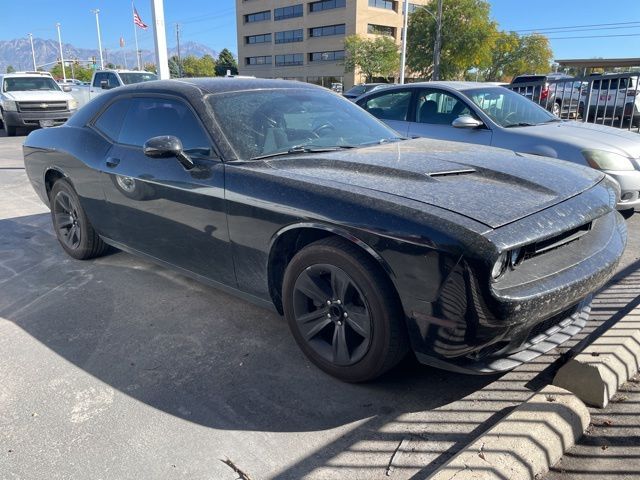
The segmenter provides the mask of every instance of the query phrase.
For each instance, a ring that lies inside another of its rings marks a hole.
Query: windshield
[[[503,127],[526,126],[539,124],[557,120],[557,118],[538,105],[519,94],[505,88],[493,87],[495,88],[480,88],[461,91],[466,96],[497,124]]]
[[[367,90],[365,86],[363,85],[356,85],[347,91],[346,94],[350,95],[359,96],[366,92]]]
[[[3,82],[3,92],[26,91],[59,91],[61,90],[57,83],[50,77],[15,77],[11,78],[5,78]]]
[[[152,73],[146,72],[137,72],[133,73],[119,73],[119,75],[125,85],[133,84],[148,81],[157,80],[157,75]]]
[[[213,108],[216,119],[228,141],[241,159],[249,159],[260,156],[289,151],[294,148],[350,147],[378,143],[398,138],[398,134],[384,125],[353,103],[330,91],[290,88],[292,89],[258,90],[211,95],[209,101]]]

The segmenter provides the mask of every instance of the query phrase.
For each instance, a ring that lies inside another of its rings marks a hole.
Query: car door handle
[[[110,168],[115,168],[120,163],[120,159],[112,157],[109,157],[106,161],[106,166]]]

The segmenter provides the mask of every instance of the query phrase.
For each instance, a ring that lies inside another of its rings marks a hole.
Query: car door
[[[491,144],[492,134],[491,130],[484,126],[476,128],[457,128],[452,126],[452,122],[459,116],[466,115],[479,119],[472,108],[458,96],[447,91],[431,88],[419,89],[413,99],[415,107],[411,109],[415,116],[409,127],[408,135],[412,137],[424,137],[444,140],[487,145]]]
[[[106,76],[106,72],[96,72],[94,76],[93,81],[90,87],[90,98],[92,98],[104,92],[100,84],[103,80],[107,80]]]
[[[410,110],[412,102],[413,93],[413,89],[408,88],[406,89],[394,89],[391,91],[386,91],[364,98],[356,103],[365,110],[391,127],[403,136],[407,136],[409,129]]]
[[[224,188],[224,164],[216,157],[213,142],[194,111],[183,99],[161,96],[142,96],[119,100],[129,103],[115,142],[104,158],[102,183],[110,214],[113,219],[113,240],[155,258],[225,284],[235,286],[235,277],[228,234]],[[181,140],[185,153],[195,162],[195,168],[187,169],[175,158],[151,158],[144,155],[143,146],[148,139],[161,135],[173,135]],[[118,106],[112,104],[103,114]],[[99,118],[95,126],[100,129]]]

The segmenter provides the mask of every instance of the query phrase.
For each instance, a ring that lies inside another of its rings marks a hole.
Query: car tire
[[[12,137],[16,136],[17,131],[17,127],[15,126],[11,126],[5,123],[4,124],[4,129],[7,136],[8,137]]]
[[[340,238],[330,237],[310,244],[296,254],[287,267],[283,282],[283,304],[285,316],[294,337],[302,351],[314,364],[327,373],[346,382],[362,382],[372,380],[390,369],[405,357],[409,345],[403,311],[393,285],[379,265],[358,247]]]
[[[99,236],[91,224],[80,202],[77,194],[69,181],[63,178],[55,182],[50,193],[50,199],[52,223],[57,239],[67,254],[76,259],[83,260],[99,257],[105,253],[109,247]]]
[[[557,101],[553,103],[551,113],[556,116],[559,117],[560,117],[561,111],[561,103],[558,101]]]

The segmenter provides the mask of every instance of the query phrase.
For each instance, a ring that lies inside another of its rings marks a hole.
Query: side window
[[[412,90],[404,90],[402,91],[396,91],[383,94],[370,98],[359,105],[375,117],[384,120],[391,120],[406,121],[408,116],[409,107],[411,102]]]
[[[120,85],[120,83],[114,73],[108,73],[107,75],[107,79],[109,88],[113,88],[121,86]]]
[[[94,77],[93,85],[91,86],[100,88],[100,82],[105,79],[105,74],[103,73],[96,73]]]
[[[132,98],[131,105],[125,118],[119,138],[120,143],[142,147],[147,140],[153,137],[164,135],[170,135],[175,136],[181,140],[184,149],[193,155],[205,157],[209,157],[211,152],[211,143],[205,131],[192,111],[182,102],[177,100],[160,98],[145,98]]]
[[[117,141],[124,119],[130,104],[130,99],[122,99],[111,104],[98,118],[94,123],[94,126],[101,132],[114,141]]]
[[[425,90],[420,92],[416,108],[416,120],[418,123],[437,124],[450,124],[458,117],[462,115],[474,115],[467,104],[450,94],[431,90]]]

